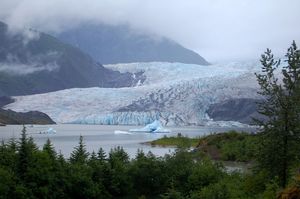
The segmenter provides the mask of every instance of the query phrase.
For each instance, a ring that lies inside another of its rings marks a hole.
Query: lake
[[[74,147],[78,145],[79,137],[81,134],[83,136],[86,147],[89,152],[95,151],[96,153],[101,146],[107,153],[112,148],[119,146],[123,147],[125,151],[129,154],[131,158],[134,158],[138,149],[141,149],[145,152],[151,151],[154,155],[161,156],[174,151],[174,148],[153,147],[143,144],[142,143],[154,140],[163,137],[164,135],[171,136],[175,136],[179,133],[185,136],[192,137],[197,137],[210,134],[216,132],[222,132],[230,130],[241,130],[250,132],[256,130],[253,128],[232,128],[214,127],[216,128],[198,126],[176,127],[167,127],[173,132],[169,133],[154,133],[132,132],[127,132],[131,129],[136,129],[142,127],[132,126],[100,125],[57,124],[59,125],[41,125],[27,126],[27,132],[29,136],[33,137],[36,144],[41,148],[49,137],[57,152],[61,151],[61,152],[65,157],[69,157],[70,153],[73,151]],[[19,138],[22,130],[22,125],[8,125],[0,128],[0,140],[7,141],[12,138]],[[54,134],[46,134],[40,133],[48,130],[49,128],[53,128],[57,132]]]

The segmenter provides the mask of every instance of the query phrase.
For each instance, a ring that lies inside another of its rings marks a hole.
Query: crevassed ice
[[[232,98],[253,98],[257,97],[257,85],[254,73],[259,70],[259,63],[254,62],[219,64],[204,66],[189,64],[152,62],[154,63],[140,63],[109,65],[105,66],[123,72],[136,72],[143,71],[147,79],[142,85],[134,87],[122,88],[77,88],[64,90],[42,94],[15,97],[16,102],[8,105],[5,108],[23,112],[31,110],[38,110],[46,113],[58,123],[106,124],[143,125],[151,123],[155,120],[159,120],[164,125],[198,125],[210,121],[206,113],[209,106],[211,104]]]

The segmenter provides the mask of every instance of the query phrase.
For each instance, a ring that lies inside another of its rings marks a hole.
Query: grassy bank
[[[234,161],[247,162],[251,161],[254,157],[256,152],[256,137],[255,135],[243,132],[230,131],[224,133],[212,134],[207,136],[196,138],[191,138],[182,136],[179,134],[175,137],[168,137],[166,136],[160,139],[155,140],[149,143],[153,146],[174,147],[186,147],[184,148],[194,147],[195,151],[204,153],[210,157],[215,160]]]
[[[176,137],[169,137],[165,136],[162,138],[152,141],[146,144],[150,144],[153,146],[170,147],[182,147],[186,148],[195,147],[198,145],[199,141],[200,138],[191,138],[183,136],[179,133]]]

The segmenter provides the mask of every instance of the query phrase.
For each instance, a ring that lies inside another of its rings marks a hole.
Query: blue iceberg
[[[55,129],[51,128],[49,128],[46,132],[49,134],[56,134],[57,131]]]
[[[142,128],[138,129],[131,129],[128,131],[135,132],[141,132],[158,133],[168,133],[172,132],[168,129],[163,128],[163,127],[159,121],[157,120],[153,121],[155,122],[149,124]]]
[[[40,131],[39,134],[56,134],[57,131],[54,129],[50,127],[51,128],[47,128],[49,129],[45,131]]]

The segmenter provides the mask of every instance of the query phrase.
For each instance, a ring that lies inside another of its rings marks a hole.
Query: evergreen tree
[[[106,154],[104,150],[102,149],[104,148],[100,148],[97,154],[97,157],[99,161],[103,163],[106,162],[107,158],[106,160]]]
[[[27,138],[26,129],[26,128],[27,127],[23,126],[21,137],[19,143],[18,155],[17,160],[17,171],[21,179],[24,180],[25,177],[28,170],[28,169],[33,162],[33,154],[37,149],[37,148],[32,138]]]
[[[0,199],[6,199],[15,197],[12,195],[17,195],[15,192],[16,183],[15,181],[15,177],[13,173],[7,169],[0,167]]]
[[[79,141],[79,145],[75,147],[74,151],[71,153],[70,160],[71,163],[76,163],[83,164],[87,162],[87,157],[88,159],[89,153],[87,151],[83,142],[83,136],[80,135]]]
[[[59,151],[58,158],[57,157],[58,163],[58,164],[62,166],[66,164],[66,160],[64,158],[63,153],[62,155],[61,151]]]
[[[46,142],[43,147],[43,151],[48,154],[51,160],[55,160],[57,155],[57,154],[49,138],[48,138]]]
[[[6,167],[13,171],[15,171],[16,167],[16,160],[17,154],[16,156],[17,149],[17,145],[15,139],[10,139],[10,140],[7,144],[3,141],[1,142],[0,149],[0,165],[4,167]]]
[[[261,56],[262,73],[256,75],[259,84],[261,89],[259,93],[264,97],[264,100],[258,104],[258,112],[266,117],[266,120],[255,120],[262,127],[262,131],[260,132],[258,161],[260,168],[265,169],[271,178],[275,176],[279,178],[281,187],[285,187],[288,180],[291,167],[295,162],[299,161],[300,151],[299,115],[299,101],[300,59],[300,54],[294,41],[286,54],[287,67],[285,65],[281,71],[283,77],[282,81],[279,82],[277,70],[280,65],[280,60],[276,61],[272,53],[269,49]]]
[[[143,195],[150,198],[154,198],[159,195],[166,191],[166,184],[167,182],[164,174],[166,173],[162,164],[162,160],[148,153],[147,157],[142,150],[138,150],[136,157],[136,159],[131,161],[131,165],[129,171],[130,180],[133,185],[133,191],[138,195]]]
[[[113,149],[112,148],[109,154],[109,158],[108,160],[112,168],[113,167],[116,162],[120,162],[124,164],[130,163],[129,162],[129,158],[128,154],[124,151],[123,147],[117,146],[119,147],[117,147]]]
[[[91,154],[90,161],[96,161],[97,160],[97,156],[95,152],[93,151]]]
[[[136,156],[136,160],[142,159],[147,157],[146,156],[143,150],[139,149],[138,148]]]
[[[110,172],[110,178],[108,190],[109,190],[110,194],[116,197],[121,197],[125,195],[130,192],[130,188],[131,188],[129,177],[127,174],[129,163],[129,157],[127,153],[125,152],[123,148],[118,146],[110,151],[108,160]]]

